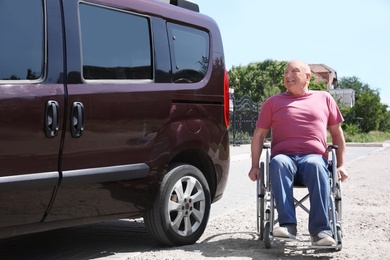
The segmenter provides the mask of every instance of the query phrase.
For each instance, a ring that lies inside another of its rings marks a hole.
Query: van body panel
[[[41,45],[36,64],[41,64],[41,68],[31,69],[27,67],[26,78],[15,69],[15,75],[7,72],[15,61],[9,56],[6,63],[0,58],[0,200],[0,238],[80,224],[92,223],[110,219],[142,217],[153,205],[161,183],[172,165],[185,163],[198,168],[207,180],[213,202],[221,198],[227,182],[229,166],[229,137],[224,121],[224,56],[221,36],[214,20],[199,13],[155,1],[126,0],[31,0],[32,8],[25,8],[25,14],[38,10],[42,13],[40,18],[42,39],[36,41]],[[7,7],[13,0],[5,0],[0,5],[0,9]],[[184,48],[187,43],[194,47],[190,53]],[[15,19],[28,19],[20,17],[13,19],[15,26],[23,26]],[[200,56],[195,62],[188,62],[195,54]],[[0,28],[4,28],[5,15],[0,20]],[[12,50],[11,43],[0,47]],[[16,43],[23,38],[9,38]],[[26,44],[26,50],[37,47]]]

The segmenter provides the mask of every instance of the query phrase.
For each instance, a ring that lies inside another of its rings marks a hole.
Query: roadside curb
[[[346,143],[346,146],[349,147],[390,147],[390,142],[388,141],[381,143]]]

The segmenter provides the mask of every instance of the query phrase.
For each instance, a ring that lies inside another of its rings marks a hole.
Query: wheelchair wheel
[[[269,249],[272,248],[272,238],[270,232],[270,222],[268,222],[265,224],[264,231],[264,240],[265,248]]]
[[[338,244],[336,249],[337,251],[341,251],[342,247],[342,231],[340,226],[337,226],[337,234]]]
[[[257,183],[257,226],[260,239],[261,240],[265,239],[264,238],[264,227],[265,213],[265,209],[264,188],[263,190],[264,182],[264,164],[265,163],[261,162],[261,168],[260,166],[261,172],[261,178]]]
[[[341,221],[342,211],[342,191],[341,182],[340,182],[336,184],[336,189],[337,187],[335,194],[335,203],[336,211],[338,212],[339,220],[340,221]]]
[[[259,197],[258,200],[257,205],[258,203],[258,224],[257,222],[258,227],[258,231],[260,240],[263,240],[264,238],[264,224],[265,216],[264,207],[265,209],[264,202],[264,197]]]
[[[257,184],[256,191],[256,212],[257,228],[257,232],[259,235],[260,240],[264,239],[263,238],[263,220],[262,207],[261,205],[262,203],[260,191],[260,185],[261,185],[259,181],[257,181],[256,186]]]

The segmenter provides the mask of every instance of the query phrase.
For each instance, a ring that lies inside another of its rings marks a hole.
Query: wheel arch
[[[216,191],[216,186],[217,180],[216,171],[213,163],[207,154],[201,150],[197,149],[189,149],[184,151],[183,151],[178,154],[172,159],[170,163],[173,164],[180,163],[184,163],[189,164],[197,168],[202,172],[206,179],[208,183],[210,191],[211,201],[213,201],[215,197]]]

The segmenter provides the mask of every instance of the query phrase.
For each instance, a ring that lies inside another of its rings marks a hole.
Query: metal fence
[[[239,144],[248,143],[252,140],[253,133],[256,127],[256,123],[261,106],[261,104],[254,102],[249,96],[245,95],[240,99],[235,100],[232,94],[231,96],[232,102],[230,130],[230,143],[234,145]]]

